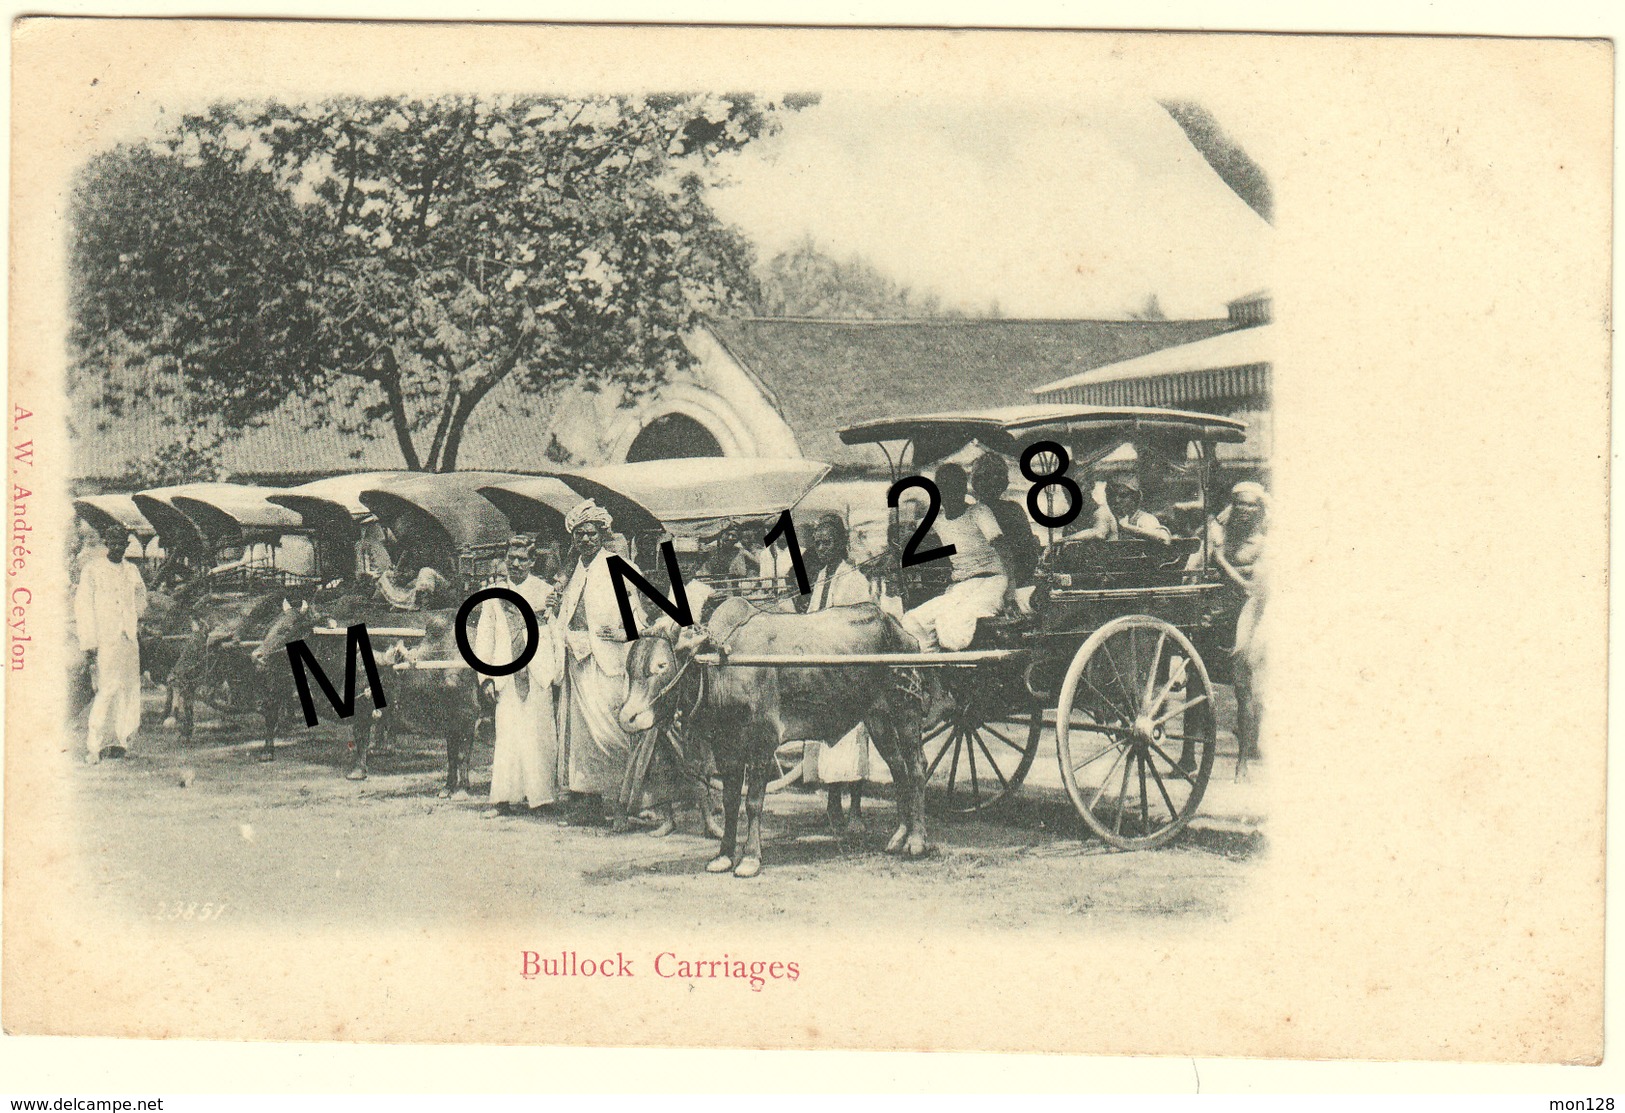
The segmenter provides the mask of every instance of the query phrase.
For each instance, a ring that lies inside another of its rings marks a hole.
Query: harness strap
[[[673,675],[670,681],[651,697],[649,701],[651,705],[657,703],[668,695],[682,679],[695,660],[691,654],[688,659],[680,665]]]

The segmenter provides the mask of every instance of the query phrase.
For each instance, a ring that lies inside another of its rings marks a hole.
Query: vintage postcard
[[[10,1034],[250,1040],[1028,1052],[1591,1063],[1602,1056],[1612,44],[1594,41],[35,18],[13,26],[3,1025]]]

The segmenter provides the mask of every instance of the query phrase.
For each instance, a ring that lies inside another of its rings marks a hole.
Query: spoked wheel
[[[969,814],[990,808],[1013,796],[1023,784],[1036,755],[1043,726],[1043,708],[1030,700],[1007,702],[1008,690],[1001,685],[988,685],[985,675],[979,688],[975,670],[967,670],[965,679],[949,683],[955,700],[945,717],[927,726],[922,736],[927,783],[933,802],[954,813]]]
[[[1110,845],[1124,849],[1149,849],[1165,845],[1184,829],[1197,812],[1210,776],[1217,745],[1211,683],[1204,663],[1189,639],[1174,626],[1148,615],[1118,617],[1097,630],[1081,645],[1068,670],[1057,704],[1057,752],[1062,780],[1077,810],[1093,832]]]

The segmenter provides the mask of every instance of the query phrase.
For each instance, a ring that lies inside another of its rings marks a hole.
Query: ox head
[[[628,694],[619,712],[620,725],[630,732],[639,733],[670,722],[678,705],[674,692],[691,665],[694,653],[710,641],[707,631],[699,626],[676,629],[663,621],[631,644],[626,663]]]
[[[285,652],[288,644],[305,639],[322,620],[308,601],[302,601],[296,608],[286,599],[282,599],[280,613],[275,616],[259,644],[250,654],[255,667],[262,670],[268,668],[271,661]],[[327,625],[335,625],[332,619],[326,619]]]

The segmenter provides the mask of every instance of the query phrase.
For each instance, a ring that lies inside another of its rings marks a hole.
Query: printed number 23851
[[[159,901],[153,918],[164,920],[204,921],[218,919],[228,906],[225,902],[200,904],[196,902],[173,902]]]

